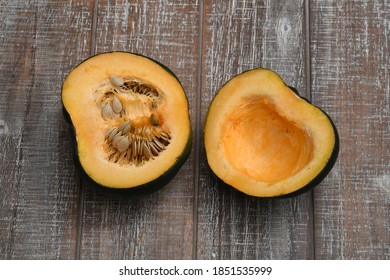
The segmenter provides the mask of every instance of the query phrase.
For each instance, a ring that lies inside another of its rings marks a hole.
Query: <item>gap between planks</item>
[[[195,138],[195,151],[194,174],[194,186],[193,209],[193,238],[192,259],[196,260],[198,256],[197,257],[198,247],[198,216],[199,194],[200,163],[200,151],[202,135],[201,130],[201,104],[202,100],[201,96],[202,88],[202,71],[203,41],[203,17],[204,9],[202,0],[199,0],[199,15],[198,54],[197,81],[196,99],[196,103]]]
[[[83,179],[81,178],[79,183],[80,185],[79,192],[80,190],[79,197],[78,206],[77,229],[77,235],[76,246],[75,259],[77,260],[81,259],[81,245],[83,229],[83,217],[84,213],[85,195],[86,190],[83,183]],[[97,26],[98,8],[99,2],[98,0],[94,0],[93,5],[92,25],[91,32],[90,55],[90,56],[94,56],[96,53],[96,42]]]
[[[312,102],[312,96],[311,85],[312,81],[311,76],[311,55],[310,24],[310,0],[305,0],[304,5],[304,20],[305,24],[304,28],[305,32],[305,62],[306,74],[305,72],[306,78],[306,94],[308,99]],[[310,197],[311,201],[309,211],[309,219],[308,223],[311,224],[311,251],[307,253],[311,253],[311,259],[316,259],[316,254],[315,249],[316,245],[315,234],[315,223],[314,219],[315,219],[314,211],[315,207],[314,202],[315,204],[314,197],[314,190],[310,190]]]

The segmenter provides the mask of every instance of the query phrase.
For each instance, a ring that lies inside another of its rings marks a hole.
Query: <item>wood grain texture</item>
[[[131,199],[105,196],[98,193],[91,188],[87,188],[84,207],[81,252],[81,258],[90,259],[191,259],[194,250],[193,245],[194,155],[193,151],[189,158],[178,174],[167,186],[155,193],[135,199]],[[169,67],[178,77],[182,83],[189,99],[192,124],[195,128],[195,96],[197,87],[198,43],[198,24],[199,10],[197,1],[99,1],[96,34],[96,52],[119,50],[143,54],[159,61]]]
[[[304,6],[302,1],[233,1],[228,2],[216,1],[205,1],[203,17],[203,57],[201,122],[204,123],[208,107],[217,89],[235,75],[252,68],[263,67],[272,69],[279,73],[286,83],[297,88],[305,95],[306,91],[305,69]],[[263,200],[252,198],[232,190],[213,175],[208,166],[203,146],[202,145],[200,162],[201,170],[199,200],[198,259],[299,259],[312,258],[312,226],[311,193],[295,198],[279,200]]]
[[[117,0],[73,1],[0,1],[0,259],[306,259],[390,259],[390,2],[385,0],[331,1],[243,0],[219,1]],[[62,115],[61,84],[71,69],[90,55],[113,50],[137,52],[161,61],[176,73],[188,95],[194,135],[194,145],[189,159],[176,176],[166,187],[154,193],[137,198],[120,198],[99,192],[82,179],[74,164],[69,129]],[[237,192],[217,179],[208,167],[203,144],[203,127],[208,107],[217,89],[236,74],[255,67],[265,67],[277,71],[284,80],[330,114],[339,129],[341,147],[338,161],[329,175],[314,191],[295,198],[279,200],[255,199]]]
[[[0,32],[1,47],[0,52],[0,77],[1,81],[0,96],[0,213],[0,259],[73,259],[76,251],[76,237],[78,206],[78,181],[72,160],[71,147],[68,128],[64,121],[60,96],[62,82],[66,74],[78,59],[89,53],[91,7],[77,2],[39,1],[1,1],[0,6],[1,27]]]
[[[311,1],[312,65],[312,94],[314,103],[324,108],[334,119],[340,133],[340,153],[338,162],[328,178],[324,181],[323,186],[315,191],[315,246],[316,258],[323,259],[390,259],[390,96],[389,48],[390,38],[390,3],[386,1]]]

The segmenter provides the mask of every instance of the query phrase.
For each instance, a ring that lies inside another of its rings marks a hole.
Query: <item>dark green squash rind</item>
[[[174,164],[158,178],[142,185],[126,188],[114,188],[102,185],[97,182],[90,176],[86,172],[79,159],[78,150],[74,126],[70,115],[63,103],[62,99],[61,97],[63,115],[65,120],[70,126],[70,132],[74,148],[73,157],[76,165],[80,171],[83,178],[86,181],[97,189],[106,193],[114,195],[127,196],[135,196],[150,193],[163,187],[171,181],[188,158],[192,147],[192,131],[191,122],[189,122],[189,134],[185,148]],[[150,60],[161,67],[177,80],[182,88],[188,104],[188,98],[180,81],[176,75],[168,67],[157,61],[144,55],[121,51],[111,51],[113,52],[100,53],[87,58],[71,69],[70,73],[79,66],[88,60],[96,56],[103,54],[120,52],[140,56]],[[63,86],[62,84],[61,93]]]
[[[192,130],[189,136],[185,149],[177,160],[174,165],[158,178],[145,184],[133,187],[125,188],[114,188],[100,184],[87,174],[80,161],[78,155],[78,151],[76,138],[74,132],[73,125],[70,129],[72,135],[74,150],[73,155],[74,161],[80,172],[83,178],[88,184],[93,186],[94,188],[111,195],[128,196],[134,196],[146,194],[151,193],[160,189],[169,183],[176,175],[188,158],[191,150],[192,144]]]
[[[339,136],[338,131],[331,117],[323,110],[319,107],[314,105],[306,98],[300,95],[299,91],[295,87],[288,86],[298,97],[304,100],[321,111],[328,119],[332,126],[334,132],[335,138],[335,144],[331,155],[325,166],[322,170],[314,179],[304,186],[298,190],[294,192],[273,197],[276,198],[289,198],[298,196],[311,190],[322,182],[330,172],[335,164],[337,160],[339,152]]]
[[[297,196],[307,192],[311,190],[315,187],[319,185],[327,176],[330,172],[334,166],[337,160],[339,152],[339,135],[336,127],[333,121],[326,112],[321,109],[322,108],[316,107],[319,109],[326,115],[330,122],[333,128],[335,136],[335,144],[331,155],[328,161],[320,173],[310,182],[306,185],[300,189],[294,192],[278,196],[275,197],[278,198],[288,198]]]

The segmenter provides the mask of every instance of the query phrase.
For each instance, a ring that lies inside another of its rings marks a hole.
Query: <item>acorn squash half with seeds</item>
[[[328,173],[335,162],[338,152],[338,135],[334,124],[326,113],[299,96],[294,89],[288,87],[276,73],[267,69],[260,68],[245,72],[231,79],[218,91],[211,104],[208,113],[205,126],[205,146],[208,163],[215,174],[227,184],[248,195],[259,197],[271,197],[292,196],[303,192],[318,184]]]
[[[112,52],[96,55],[86,60],[73,69],[64,82],[62,89],[62,100],[64,108],[73,126],[77,145],[77,157],[82,168],[88,176],[99,185],[113,189],[129,190],[144,187],[164,185],[169,181],[187,159],[191,146],[192,135],[187,97],[178,79],[168,68],[156,61],[137,54],[121,52]]]

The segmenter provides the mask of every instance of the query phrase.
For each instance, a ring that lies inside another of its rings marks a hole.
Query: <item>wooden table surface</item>
[[[109,0],[81,1],[76,0],[2,1],[0,8],[0,259],[390,259],[390,2],[385,0],[274,1],[236,0],[225,1]],[[62,113],[61,86],[64,79],[73,67],[91,55],[112,50],[121,50],[140,53],[161,61],[176,73],[188,94],[194,137],[190,157],[174,179],[160,191],[136,199],[108,196],[96,190],[83,179],[72,158],[72,139]],[[256,67],[266,67],[277,71],[288,84],[295,87],[315,104],[323,108],[333,119],[340,133],[340,152],[337,163],[326,179],[313,190],[298,197],[280,200],[256,199],[232,190],[213,175],[206,162],[203,140],[203,127],[207,109],[217,89],[237,73]]]

